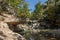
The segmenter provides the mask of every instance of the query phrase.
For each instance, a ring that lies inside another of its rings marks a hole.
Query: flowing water
[[[41,32],[37,32],[37,33],[35,33],[31,31],[33,28],[31,27],[32,29],[31,28],[30,31],[25,33],[24,36],[27,40],[60,40],[60,36],[59,35],[60,35],[59,31],[60,32],[60,30],[53,29],[53,30],[50,29],[49,31],[41,31]],[[34,27],[34,25],[30,25]],[[46,30],[46,29],[42,29],[42,30]],[[41,30],[41,29],[40,29]]]
[[[43,32],[35,33],[31,32],[33,33],[29,33],[29,32],[25,34],[26,39],[29,40],[60,40],[60,35],[59,30],[53,30],[49,32]]]

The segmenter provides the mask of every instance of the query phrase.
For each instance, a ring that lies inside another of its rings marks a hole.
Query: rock
[[[1,13],[2,17],[0,17],[1,18],[0,20],[2,19],[2,20],[4,19],[4,22],[6,22],[6,23],[14,25],[13,24],[15,25],[19,23],[19,19],[17,18],[14,15],[7,14],[4,12]],[[4,18],[2,19],[2,18]]]
[[[23,36],[17,33],[13,32],[10,28],[11,27],[13,29],[13,27],[12,26],[9,26],[9,25],[17,25],[19,23],[19,19],[15,15],[16,12],[14,10],[12,7],[9,7],[9,5],[6,4],[6,0],[0,0],[0,8],[1,10],[0,11],[2,11],[2,12],[0,12],[0,40],[27,40]],[[18,29],[18,28],[14,27],[15,28]],[[8,24],[10,24],[8,25]],[[15,30],[16,31],[16,30]]]
[[[17,27],[21,29],[24,29],[26,32],[29,28],[27,25],[23,24],[18,24]]]
[[[6,0],[0,0],[0,3],[4,1]]]
[[[9,27],[7,23],[1,21],[0,24],[0,40],[27,40],[19,34],[18,33],[14,33],[13,31],[9,29]]]
[[[9,28],[13,31],[18,33],[23,31],[25,30],[15,25],[9,25]]]
[[[40,23],[34,23],[32,28],[35,29],[39,29],[40,27],[40,25],[39,27]]]
[[[0,15],[0,21],[3,21],[4,20],[3,16]]]

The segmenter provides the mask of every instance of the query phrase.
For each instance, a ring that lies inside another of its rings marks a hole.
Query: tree
[[[6,3],[10,6],[15,7],[13,8],[18,8],[18,6],[22,4],[24,0],[6,0]]]
[[[24,17],[29,18],[30,12],[29,14],[28,4],[29,3],[25,2],[25,0],[6,0],[6,3],[10,6],[11,6],[15,9],[17,17],[18,16],[19,17],[23,15]]]
[[[47,11],[48,15],[47,14],[46,20],[48,20],[48,24],[52,25],[49,27],[52,28],[58,28],[60,24],[60,22],[59,24],[60,20],[59,22],[60,18],[59,15],[60,17],[59,12],[60,14],[59,9],[60,9],[59,5],[58,1],[59,3],[59,0],[55,1],[57,0],[48,0],[48,7]]]
[[[42,19],[44,15],[43,13],[44,11],[44,6],[46,5],[42,4],[40,3],[42,2],[38,2],[35,6],[35,10],[31,13],[33,13],[33,19]]]
[[[6,0],[6,3],[10,6],[12,6],[17,13],[16,15],[18,15],[21,10],[24,0]]]
[[[28,7],[28,3],[24,3],[23,8],[23,15],[27,18],[31,17],[30,16],[30,15]]]

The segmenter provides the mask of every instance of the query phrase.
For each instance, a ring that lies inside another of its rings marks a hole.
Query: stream
[[[53,29],[55,30],[52,30],[48,32],[41,32],[34,34],[36,33],[34,33],[30,34],[32,33],[27,33],[25,36],[27,40],[60,40],[60,29],[56,30],[58,29]]]
[[[37,27],[40,25],[37,25],[38,23],[34,25],[29,25],[30,29],[31,28],[29,32],[25,33],[24,36],[27,40],[60,40],[60,35],[59,37],[60,33],[60,29],[40,29]],[[34,31],[30,31],[33,30],[35,27],[36,27],[38,28],[34,30],[36,30],[39,29],[40,31],[41,32],[37,32],[35,33]],[[32,24],[33,24],[33,23],[32,22]]]

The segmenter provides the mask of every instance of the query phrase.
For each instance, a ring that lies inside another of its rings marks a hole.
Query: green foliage
[[[33,18],[31,19],[39,19],[43,18],[43,15],[44,9],[43,9],[45,5],[40,3],[39,1],[35,6],[35,10],[32,12],[32,16]]]
[[[48,10],[48,15],[46,19],[48,19],[49,20],[51,25],[53,26],[51,27],[56,27],[54,26],[58,27],[57,26],[59,27],[60,23],[59,24],[60,20],[59,22],[60,18],[59,15],[60,17],[59,13],[60,15],[60,10],[59,12],[60,8],[60,6],[59,2],[60,4],[59,0],[52,0],[54,1],[50,0],[48,2],[48,8],[47,12]],[[58,21],[58,22],[57,23],[57,21]]]
[[[29,18],[30,16],[30,15],[28,7],[28,3],[26,2],[24,1],[26,0],[6,0],[6,1],[8,5],[13,7],[17,13],[16,15],[19,17],[21,16],[21,13],[24,17]]]
[[[30,15],[28,7],[28,3],[24,3],[23,8],[23,12],[24,14],[23,15],[27,18],[29,18]]]
[[[21,13],[21,8],[23,4],[21,4],[25,1],[23,0],[6,0],[6,2],[8,5],[13,7],[17,13],[16,15],[19,15],[20,11]]]
[[[22,0],[6,0],[6,1],[8,4],[9,5],[13,7],[17,7],[19,5],[24,1]]]

